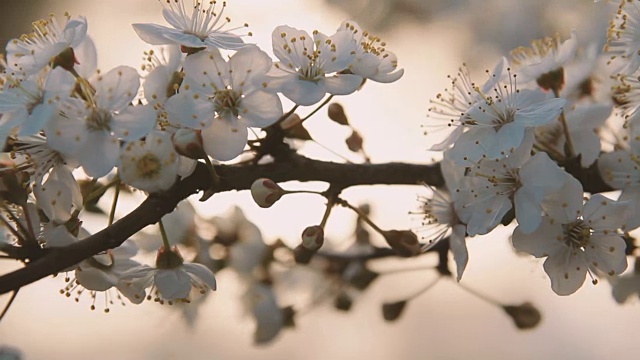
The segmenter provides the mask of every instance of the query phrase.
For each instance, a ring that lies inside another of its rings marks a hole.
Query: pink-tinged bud
[[[314,226],[310,226],[305,229],[302,234],[302,246],[312,251],[316,251],[323,245],[324,239],[324,231],[322,227],[318,225]]]
[[[260,207],[265,208],[270,207],[283,196],[285,192],[278,184],[271,180],[266,178],[261,178],[254,181],[251,187],[251,193],[254,200]]]
[[[421,253],[421,246],[415,233],[407,230],[390,230],[388,231],[384,231],[382,234],[387,242],[390,246],[399,256],[404,257],[412,257],[417,255]]]
[[[353,152],[358,152],[362,150],[363,143],[363,139],[358,132],[354,130],[350,136],[345,140],[345,142],[348,148]]]
[[[292,128],[298,125],[302,122],[300,116],[294,113],[289,116],[284,120],[280,123],[280,127],[284,130],[287,130]]]
[[[207,156],[203,148],[203,142],[201,132],[200,130],[182,128],[177,130],[172,136],[172,141],[176,152],[181,155],[195,160],[203,158]]]
[[[349,125],[348,119],[344,111],[344,109],[341,104],[335,103],[333,103],[329,105],[328,110],[328,117],[335,122],[341,125]]]
[[[323,244],[324,240],[324,231],[321,226],[315,225],[317,226],[310,226],[305,229],[302,234],[302,243],[294,249],[294,258],[298,264],[308,264],[312,257]]]

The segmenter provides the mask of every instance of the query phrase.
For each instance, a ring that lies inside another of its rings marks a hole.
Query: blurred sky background
[[[45,279],[22,289],[5,319],[0,324],[0,344],[20,348],[26,359],[357,359],[571,359],[636,358],[640,348],[637,332],[640,321],[639,303],[620,306],[613,301],[608,283],[591,286],[588,281],[576,294],[565,298],[554,295],[540,260],[514,255],[505,232],[468,239],[470,258],[463,283],[509,305],[531,300],[543,313],[543,323],[534,330],[519,332],[501,310],[473,297],[447,280],[409,304],[401,320],[391,324],[383,322],[380,309],[382,302],[399,300],[429,282],[434,273],[397,274],[378,280],[348,313],[337,312],[328,304],[300,317],[294,330],[286,330],[271,344],[256,347],[252,343],[252,320],[244,314],[238,298],[241,290],[231,273],[218,274],[218,291],[205,299],[194,327],[187,327],[176,309],[155,304],[112,306],[110,314],[89,310],[88,298],[79,304],[57,293],[64,285],[61,277]],[[228,14],[236,25],[249,22],[254,41],[270,54],[271,30],[279,25],[332,33],[344,19],[354,19],[387,42],[387,48],[396,53],[406,75],[393,85],[368,82],[361,92],[336,99],[344,105],[351,121],[365,138],[365,147],[373,162],[400,161],[426,163],[439,155],[425,151],[433,142],[423,136],[419,125],[425,123],[429,100],[448,85],[446,74],[453,74],[463,61],[478,78],[513,47],[528,45],[530,40],[559,33],[565,40],[575,28],[581,41],[603,43],[608,19],[615,5],[584,0],[431,0],[228,0]],[[0,40],[4,42],[30,30],[30,22],[51,13],[87,16],[90,33],[98,48],[99,67],[105,71],[122,64],[140,68],[142,51],[151,48],[138,39],[130,24],[138,22],[163,23],[160,4],[153,0],[32,1],[2,0],[0,7]],[[252,201],[248,192],[219,194],[197,208],[205,216],[223,213],[233,204],[241,205],[248,218],[260,225],[268,242],[279,236],[294,245],[305,226],[317,223],[323,214],[323,199],[305,195],[286,197],[269,210],[260,209]],[[343,196],[352,203],[371,202],[373,219],[383,228],[405,228],[416,225],[406,214],[417,207],[416,194],[427,194],[419,187],[379,187],[348,189]],[[322,112],[307,123],[310,131],[319,142],[355,161],[343,143],[349,132],[329,123]],[[355,217],[344,209],[336,209],[328,223],[327,238],[348,239]],[[303,148],[306,155],[331,160],[341,160],[313,143]],[[0,263],[2,273],[16,267],[12,264]],[[97,231],[105,220],[97,219],[92,228]],[[305,185],[286,184],[290,187],[309,188]],[[9,298],[0,296],[0,307]]]

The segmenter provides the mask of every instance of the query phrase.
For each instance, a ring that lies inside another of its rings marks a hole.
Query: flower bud
[[[540,323],[541,319],[541,315],[537,308],[528,302],[526,302],[518,306],[503,306],[504,311],[511,317],[515,324],[518,329],[530,329],[536,327]]]
[[[392,303],[387,303],[383,304],[382,308],[383,318],[387,321],[394,321],[398,319],[402,314],[406,306],[407,302],[408,301],[405,300]]]
[[[322,227],[318,225],[314,226],[310,226],[305,229],[302,234],[302,245],[307,249],[312,251],[316,251],[323,245],[324,239],[324,231]]]
[[[382,234],[387,242],[390,246],[399,256],[406,257],[410,257],[415,256],[421,253],[421,246],[416,235],[413,232],[406,230],[401,231],[397,230],[391,230],[385,231]]]
[[[175,151],[179,154],[186,157],[197,160],[207,156],[203,148],[203,141],[201,131],[192,129],[182,128],[176,131],[171,137]]]
[[[362,150],[363,143],[363,139],[358,132],[354,130],[350,136],[345,140],[345,142],[348,148],[353,152],[358,152]]]
[[[353,299],[347,293],[343,292],[342,292],[335,298],[334,302],[334,306],[337,310],[344,311],[349,311],[351,308],[353,304]]]
[[[321,226],[315,225],[317,226],[310,226],[305,229],[302,234],[302,243],[294,249],[294,256],[296,263],[301,264],[308,264],[313,256],[319,248],[323,245],[324,239],[324,231]]]
[[[332,120],[341,125],[349,125],[348,119],[345,114],[344,109],[341,104],[335,103],[333,103],[328,106],[328,117]]]
[[[269,179],[265,178],[261,178],[254,181],[251,187],[251,193],[254,200],[260,207],[265,208],[271,207],[274,203],[280,199],[285,193],[283,189],[273,181]]]

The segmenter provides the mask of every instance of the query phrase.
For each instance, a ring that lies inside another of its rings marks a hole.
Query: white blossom
[[[170,120],[183,126],[195,129],[202,129],[203,148],[207,154],[218,160],[231,160],[242,152],[246,144],[249,126],[262,128],[271,125],[283,114],[281,101],[276,94],[263,91],[266,81],[264,76],[271,66],[272,62],[268,55],[252,44],[237,51],[226,63],[218,52],[202,51],[187,58],[184,64],[185,77],[179,94],[171,97],[165,105]]]
[[[139,76],[136,70],[130,67],[122,66],[114,69],[103,75],[97,75],[92,81],[92,85],[95,90],[95,94],[89,98],[89,102],[74,98],[64,104],[61,108],[61,114],[51,121],[47,130],[47,140],[52,147],[64,154],[77,158],[87,174],[93,177],[103,176],[110,172],[116,164],[120,151],[119,139],[128,140],[138,139],[146,134],[155,126],[156,114],[151,106],[131,106],[131,102],[136,95],[140,84]]]
[[[33,23],[33,32],[16,39],[10,40],[6,47],[8,67],[13,70],[30,74],[36,73],[41,69],[50,64],[55,57],[68,48],[74,48],[80,44],[85,38],[87,30],[87,23],[84,17],[72,19],[69,14],[65,14],[65,21],[62,28],[56,18],[52,15],[47,19],[38,20]]]
[[[272,42],[274,54],[280,61],[275,63],[270,74],[274,81],[268,86],[277,90],[296,104],[305,106],[312,105],[318,102],[328,93],[334,95],[345,95],[350,94],[357,90],[362,82],[362,76],[351,74],[340,74],[341,71],[346,70],[356,57],[356,53],[358,46],[351,31],[339,31],[329,37],[315,30],[312,37],[307,32],[284,25],[276,27],[272,34]]]
[[[355,21],[354,20],[344,21],[338,29],[338,31],[349,31],[353,33],[353,36],[357,44],[355,60],[348,66],[352,73],[377,82],[388,83],[396,81],[402,77],[404,73],[404,69],[397,69],[397,56],[385,48],[386,44],[379,37],[371,35],[367,31],[363,31]]]
[[[178,172],[178,155],[175,151],[169,133],[158,131],[153,131],[146,135],[145,140],[139,140],[127,143],[120,152],[118,168],[121,179],[127,184],[144,191],[150,192],[154,192],[166,190],[174,184],[177,178]]]
[[[237,28],[225,30],[224,28],[231,20],[227,17],[223,17],[226,1],[180,0],[158,0],[163,7],[162,14],[171,27],[154,24],[133,24],[133,28],[142,40],[153,45],[161,45],[176,44],[186,48],[200,49],[204,47],[236,50],[244,46],[244,42],[240,36],[233,33]],[[185,5],[185,2],[191,2],[191,5]]]
[[[637,34],[640,30],[640,8],[637,0],[631,0],[627,1],[621,1],[618,9],[608,31],[608,39],[604,51],[611,54],[609,63],[612,67],[611,72],[618,72],[625,75],[632,75],[640,66],[640,39]]]
[[[560,295],[570,295],[581,287],[588,272],[599,270],[610,276],[622,273],[627,267],[625,252],[626,244],[616,230],[624,227],[629,208],[628,202],[616,202],[596,193],[583,206],[581,197],[565,197],[564,209],[553,216],[545,216],[537,230],[530,234],[524,234],[518,226],[513,235],[513,244],[516,249],[538,257],[547,257],[544,263],[544,269],[550,278],[553,291]]]
[[[153,286],[157,291],[159,296],[158,300],[177,301],[187,301],[192,287],[203,293],[209,289],[216,290],[216,281],[212,272],[202,264],[192,263],[184,263],[183,258],[175,247],[170,250],[163,247],[158,252],[155,268],[147,265],[141,265],[130,269],[122,274],[120,280],[123,284],[120,291],[134,303],[140,299],[146,297],[146,288]]]
[[[11,76],[6,79],[5,88],[0,94],[0,113],[2,117],[0,121],[0,133],[5,134],[13,132],[20,136],[26,136],[38,133],[56,114],[58,110],[58,103],[63,102],[70,97],[75,84],[75,78],[67,71],[59,67],[52,70],[43,72],[26,78]],[[0,143],[6,139],[0,138]]]

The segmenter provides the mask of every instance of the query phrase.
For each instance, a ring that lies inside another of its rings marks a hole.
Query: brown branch
[[[413,184],[426,183],[440,188],[444,184],[439,165],[423,165],[399,163],[373,164],[344,164],[327,162],[310,159],[296,154],[292,154],[286,158],[270,164],[247,166],[217,166],[216,171],[222,178],[214,192],[249,189],[253,181],[258,178],[267,177],[277,182],[292,181],[320,181],[327,182],[340,189],[360,185],[376,185]],[[89,237],[68,246],[57,248],[49,248],[45,255],[28,263],[25,267],[0,277],[0,295],[9,292],[70,267],[89,257],[112,248],[118,247],[127,239],[148,225],[154,224],[164,215],[173,211],[179,202],[201,190],[210,188],[211,181],[209,173],[203,163],[198,165],[193,174],[177,183],[168,192],[152,194],[133,211],[112,225]]]
[[[427,165],[400,163],[370,164],[343,164],[314,160],[292,153],[273,163],[262,165],[240,166],[216,166],[216,171],[222,178],[214,192],[249,189],[255,179],[265,177],[277,182],[294,181],[320,181],[330,183],[334,189],[340,190],[351,186],[364,185],[412,185],[423,183],[436,187],[443,187],[444,183],[439,164]],[[0,276],[0,295],[9,292],[70,267],[89,257],[112,248],[120,246],[124,241],[148,225],[154,224],[164,215],[173,211],[179,202],[201,190],[210,188],[211,184],[210,174],[201,162],[192,175],[178,182],[168,192],[152,194],[136,209],[112,225],[83,240],[65,247],[48,249],[41,257],[34,259],[23,268],[7,274]],[[602,180],[595,164],[584,170],[574,161],[562,164],[568,172],[582,182],[585,191],[592,193],[611,190]],[[390,249],[380,248],[371,258],[395,256],[395,252]],[[325,257],[340,257],[336,254],[324,254]]]

